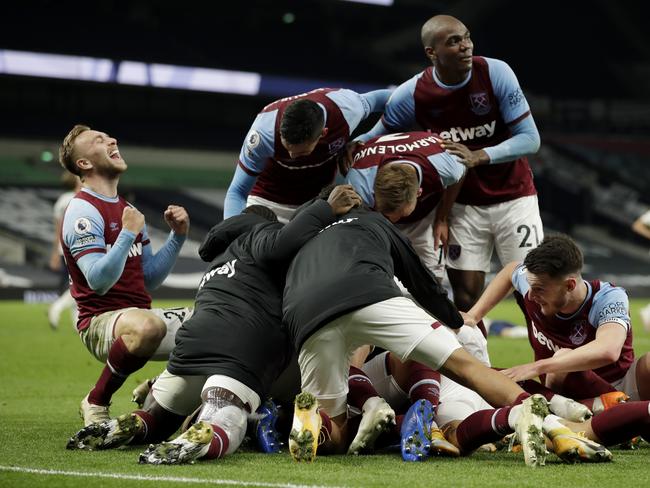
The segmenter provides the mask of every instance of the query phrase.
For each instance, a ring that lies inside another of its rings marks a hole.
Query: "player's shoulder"
[[[599,289],[595,292],[594,297],[594,302],[628,301],[628,296],[626,290],[622,287],[616,285],[609,282],[599,281]]]

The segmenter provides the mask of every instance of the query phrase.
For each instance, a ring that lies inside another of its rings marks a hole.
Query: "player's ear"
[[[92,168],[92,164],[89,159],[81,158],[77,160],[76,159],[75,163],[78,168],[83,171],[86,171]]]
[[[425,54],[433,63],[435,61],[437,57],[435,51],[433,47],[428,46],[424,48]]]
[[[577,286],[577,281],[575,278],[571,277],[567,279],[565,283],[566,285],[567,291],[572,292]]]
[[[328,131],[328,127],[324,127],[322,130],[321,135],[321,137],[325,137],[327,135]]]

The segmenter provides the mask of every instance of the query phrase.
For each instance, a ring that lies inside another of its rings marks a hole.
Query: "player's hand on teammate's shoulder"
[[[189,215],[183,207],[175,205],[169,205],[164,213],[165,220],[171,229],[178,235],[186,235],[189,230],[190,222]]]
[[[445,141],[441,143],[441,147],[448,153],[456,157],[457,161],[469,168],[489,163],[489,156],[482,150],[473,151],[463,144],[453,142]]]
[[[353,155],[364,143],[360,141],[354,140],[348,142],[345,146],[339,153],[337,156],[337,162],[339,171],[342,176],[347,176],[347,174],[354,164]]]
[[[330,194],[328,200],[327,200],[331,207],[335,215],[343,215],[353,208],[361,205],[362,201],[360,197],[351,185],[347,184],[345,185],[339,185],[334,188]]]
[[[123,210],[122,219],[122,228],[126,229],[132,232],[136,235],[141,232],[144,226],[145,222],[145,218],[143,214],[134,207],[130,206],[126,206]]]

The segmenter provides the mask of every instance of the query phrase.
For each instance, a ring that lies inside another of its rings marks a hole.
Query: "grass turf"
[[[599,486],[619,482],[629,486],[647,486],[650,482],[650,471],[647,467],[650,447],[647,443],[638,451],[614,450],[614,462],[602,465],[565,466],[551,454],[547,466],[534,470],[524,466],[521,454],[503,453],[477,453],[465,459],[431,459],[421,463],[404,463],[398,455],[317,457],[313,464],[295,464],[287,454],[274,455],[240,452],[221,460],[182,466],[141,466],[137,464],[138,447],[98,452],[67,451],[64,447],[67,439],[81,427],[77,411],[80,400],[88,392],[102,367],[84,348],[66,317],[57,331],[50,331],[46,318],[46,305],[27,305],[16,302],[0,302],[0,476],[0,488],[21,486],[82,488],[92,482],[92,487],[154,486],[186,486],[196,484],[216,484],[230,486],[409,486]],[[495,365],[506,366],[531,361],[532,355],[526,340],[489,337],[490,354]],[[159,372],[164,366],[160,363],[151,363],[132,376],[115,396],[112,411],[116,414],[133,410],[133,404],[129,403],[131,389],[142,380]],[[632,300],[631,305],[637,355],[650,351],[650,334],[641,329],[638,311],[646,300]],[[491,313],[491,317],[522,323],[521,315],[514,302],[506,302]],[[25,468],[44,471],[25,472]]]

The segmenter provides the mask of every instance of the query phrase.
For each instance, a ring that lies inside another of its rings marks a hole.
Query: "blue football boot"
[[[279,413],[277,405],[269,398],[258,408],[257,413],[265,416],[257,421],[256,436],[259,449],[265,453],[279,453],[284,443],[280,442],[280,437],[276,427]]]
[[[431,442],[429,434],[434,416],[434,409],[432,404],[427,400],[422,399],[416,402],[412,405],[404,416],[401,428],[401,450],[403,461],[422,461],[430,456]]]

